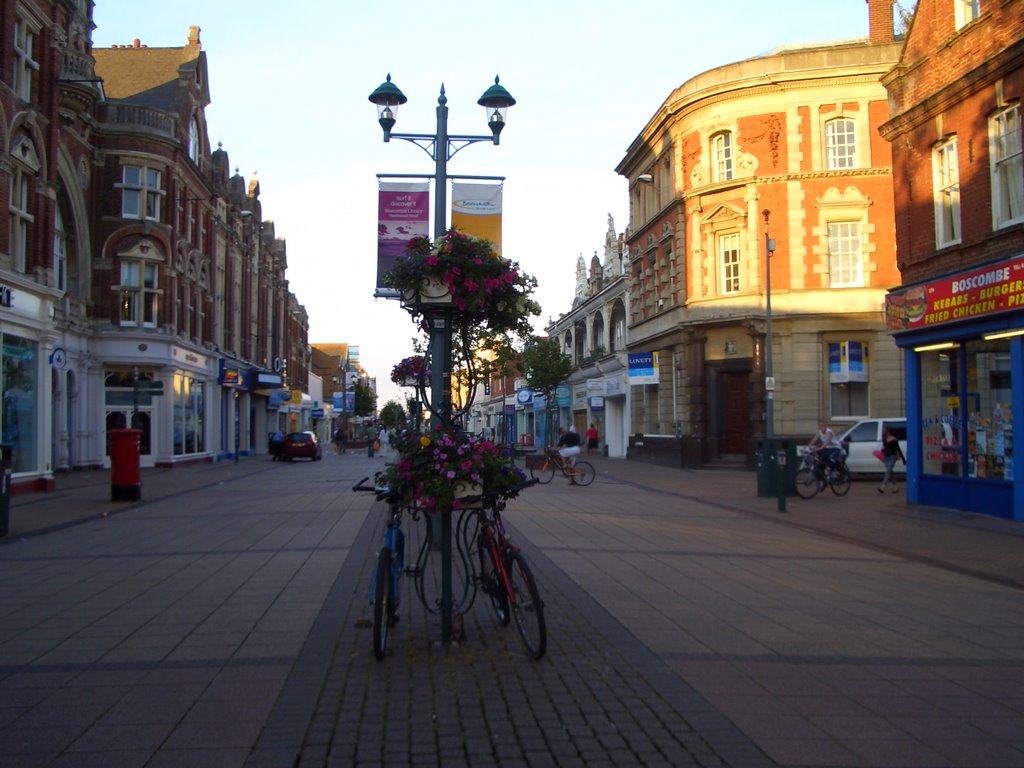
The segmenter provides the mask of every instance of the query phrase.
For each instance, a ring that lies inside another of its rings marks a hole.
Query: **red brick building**
[[[282,390],[305,392],[308,361],[306,312],[287,288],[285,243],[262,216],[258,184],[230,174],[227,153],[209,146],[204,111],[210,100],[206,59],[196,26],[182,47],[148,49],[139,42],[98,51],[91,46],[91,1],[35,2],[0,0],[0,32],[3,36],[0,101],[0,194],[7,214],[0,224],[0,388],[3,392],[2,440],[10,449],[16,486],[49,486],[55,470],[104,466],[110,429],[131,425],[141,430],[142,465],[171,464],[263,451],[267,432],[303,419],[303,398],[285,406]]]
[[[807,440],[821,417],[838,427],[864,417],[903,414],[902,361],[886,332],[882,308],[886,290],[899,283],[895,244],[891,150],[877,130],[888,117],[886,94],[878,79],[896,63],[901,45],[896,41],[891,0],[869,0],[870,37],[827,44],[782,46],[766,54],[698,74],[673,91],[636,137],[617,169],[630,186],[628,348],[654,358],[654,382],[630,385],[633,433],[643,433],[644,454],[658,448],[685,453],[666,461],[689,463],[753,456],[756,439],[765,435],[769,412],[773,412],[773,434]],[[767,348],[769,298],[773,322],[771,351]],[[766,235],[775,241],[769,278]],[[774,382],[766,381],[770,353]]]
[[[1013,436],[1024,428],[1024,210],[1024,166],[1021,136],[1021,100],[1024,95],[1024,0],[919,0],[900,60],[882,81],[888,90],[891,117],[882,127],[882,136],[893,144],[898,252],[904,288],[892,293],[887,302],[888,321],[907,360],[908,498],[913,501],[1024,519],[1024,485],[1015,478]]]

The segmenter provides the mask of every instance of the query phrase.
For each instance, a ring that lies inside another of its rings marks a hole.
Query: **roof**
[[[109,100],[119,100],[166,110],[173,106],[182,71],[191,71],[194,78],[198,69],[199,81],[198,86],[205,104],[210,101],[206,85],[205,56],[201,49],[197,27],[193,27],[186,46],[153,48],[143,46],[137,39],[131,46],[116,46],[109,48],[94,48],[92,53],[96,63],[95,72],[103,81],[104,92]]]

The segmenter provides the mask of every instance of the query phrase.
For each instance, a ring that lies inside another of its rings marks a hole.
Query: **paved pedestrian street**
[[[369,590],[385,514],[381,505],[349,488],[387,460],[352,454],[289,464],[259,458],[143,472],[143,502],[110,502],[108,472],[61,476],[55,493],[13,497],[10,535],[0,540],[0,755],[1,766],[201,766],[553,765],[996,767],[1024,766],[1024,525],[905,504],[899,495],[879,496],[872,481],[856,482],[848,497],[821,496],[813,500],[758,498],[754,473],[679,470],[598,458],[596,483],[584,489],[559,481],[528,489],[505,512],[506,525],[530,562],[545,603],[549,650],[540,662],[528,658],[513,626],[502,628],[481,595],[471,606],[459,588],[465,639],[443,646],[437,612],[439,555],[429,549],[419,599],[414,578],[403,580],[403,600],[385,660],[373,658]],[[426,523],[405,518],[407,561],[415,560]]]

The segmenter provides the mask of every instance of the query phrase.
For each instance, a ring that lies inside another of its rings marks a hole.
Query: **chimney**
[[[141,48],[141,41],[138,37],[133,40],[133,47],[137,49]]]
[[[873,44],[883,44],[895,42],[894,0],[866,0],[869,7],[869,42]]]
[[[190,26],[189,31],[188,44],[191,46],[201,47],[200,36],[201,27],[197,26]]]

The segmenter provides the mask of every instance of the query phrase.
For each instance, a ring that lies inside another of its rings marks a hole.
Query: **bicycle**
[[[541,460],[533,464],[530,468],[531,477],[544,485],[553,479],[556,470],[561,470],[564,476],[570,478],[570,483],[583,486],[587,486],[593,482],[596,474],[594,468],[589,462],[583,460],[577,461],[574,466],[568,462],[555,450],[549,450]]]
[[[801,464],[796,473],[794,482],[797,494],[806,500],[812,498],[828,485],[836,496],[844,496],[849,491],[851,483],[850,473],[844,456],[840,455],[837,466],[823,461],[817,452],[809,450],[803,454]]]
[[[390,629],[398,620],[398,609],[400,601],[400,580],[405,573],[415,575],[415,569],[405,569],[405,537],[401,529],[402,509],[402,500],[387,487],[366,484],[369,478],[365,477],[353,486],[352,491],[375,493],[377,500],[386,502],[390,512],[384,533],[383,545],[378,554],[376,566],[370,588],[369,600],[373,608],[373,648],[375,657],[380,661],[386,653]],[[414,520],[419,519],[414,506],[410,511]]]
[[[470,555],[469,561],[474,570],[473,581],[488,598],[499,624],[505,628],[514,620],[519,635],[529,655],[537,661],[545,655],[547,642],[544,606],[526,558],[512,542],[502,523],[501,514],[507,503],[495,496],[484,495],[478,508],[464,509],[458,524],[460,547]],[[519,485],[517,490],[538,483],[536,478]],[[475,570],[479,560],[479,573]]]

